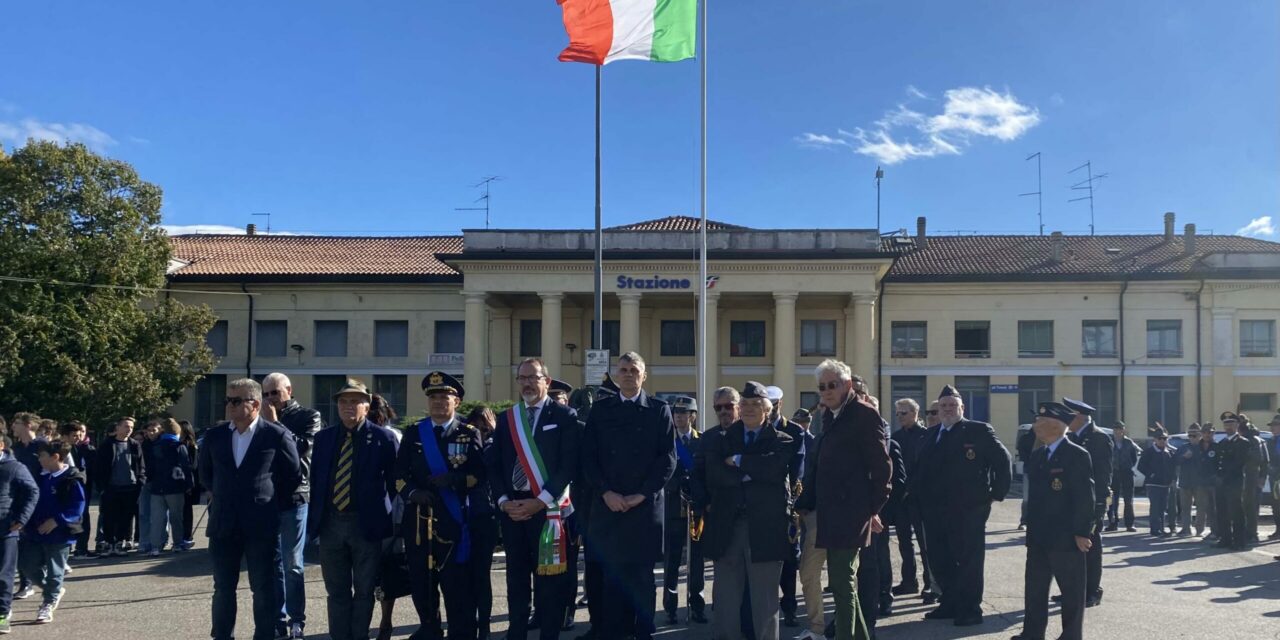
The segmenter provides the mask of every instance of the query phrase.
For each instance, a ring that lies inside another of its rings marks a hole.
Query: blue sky
[[[1271,0],[1214,3],[1149,0],[1002,1],[714,0],[711,6],[709,212],[711,218],[757,227],[874,227],[874,170],[884,165],[882,229],[913,228],[916,215],[927,215],[931,229],[1034,234],[1036,199],[1017,196],[1036,189],[1034,152],[1042,152],[1045,225],[1049,231],[1088,232],[1088,202],[1068,203],[1073,168],[1087,161],[1110,176],[1099,182],[1095,203],[1098,233],[1156,231],[1166,210],[1206,232],[1234,233],[1254,222],[1252,233],[1274,238],[1280,212],[1280,5]],[[593,68],[555,61],[566,40],[555,0],[391,0],[376,2],[308,2],[25,2],[0,7],[0,123],[0,143],[9,148],[28,135],[79,139],[129,163],[164,188],[166,224],[244,226],[255,212],[271,212],[273,229],[316,233],[448,233],[484,225],[482,212],[456,212],[481,194],[470,185],[494,174],[493,227],[590,227],[593,214]],[[688,62],[665,65],[623,61],[604,68],[604,211],[606,225],[697,211],[698,66]]]

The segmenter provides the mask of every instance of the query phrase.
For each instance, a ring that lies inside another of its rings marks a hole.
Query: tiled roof
[[[616,231],[696,231],[700,229],[700,217],[682,216],[677,215],[620,226],[611,227],[607,230]],[[738,230],[747,229],[747,227],[720,222],[709,219],[707,225],[708,231],[723,230]]]
[[[1057,279],[1076,277],[1101,278],[1128,276],[1157,278],[1204,271],[1201,261],[1210,254],[1235,253],[1280,253],[1280,243],[1239,236],[1205,235],[1196,237],[1194,254],[1184,251],[1184,238],[1178,234],[1168,241],[1161,235],[1063,236],[1063,260],[1054,262],[1052,236],[976,235],[972,236],[932,236],[927,238],[925,248],[902,251],[886,278],[905,280],[988,278],[1006,277],[1020,280]]]
[[[372,237],[263,235],[211,235],[180,235],[171,238],[175,258],[183,262],[170,272],[172,277],[261,276],[458,276],[457,272],[439,260],[436,254],[460,252],[462,247],[462,236],[402,236]]]

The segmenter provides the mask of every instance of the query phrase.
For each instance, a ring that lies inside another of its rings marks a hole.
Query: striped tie
[[[512,488],[516,491],[531,491],[531,486],[529,480],[521,462],[517,459],[513,467],[512,480]],[[532,408],[525,406],[521,407],[526,423],[532,428],[534,425],[534,416]],[[512,428],[519,428],[515,425],[511,425]]]
[[[345,430],[345,437],[340,449],[333,488],[333,504],[340,513],[348,510],[351,501],[350,488],[352,472],[353,444],[352,430]]]

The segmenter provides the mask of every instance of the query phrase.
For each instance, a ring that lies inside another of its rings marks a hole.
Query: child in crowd
[[[147,553],[153,558],[160,555],[165,537],[166,522],[174,541],[174,552],[181,552],[187,550],[183,543],[183,506],[185,495],[193,484],[193,477],[190,453],[180,441],[181,427],[174,418],[165,418],[158,421],[159,435],[150,445],[150,455],[148,459],[148,485],[150,497],[150,532],[149,539],[154,544]]]
[[[101,489],[100,517],[102,521],[105,541],[111,556],[125,556],[132,537],[132,526],[137,513],[140,488],[146,479],[140,445],[130,437],[133,430],[134,418],[124,417],[118,421],[111,435],[104,440],[98,449],[94,471],[97,477],[95,482]]]
[[[10,611],[14,593],[12,589],[19,552],[19,533],[31,518],[38,500],[39,489],[27,468],[12,456],[10,451],[12,442],[8,436],[0,433],[0,537],[0,572],[0,634],[10,633]],[[3,431],[3,419],[0,417],[0,431]]]
[[[42,473],[38,480],[39,496],[34,512],[24,527],[19,555],[25,574],[43,591],[43,601],[35,620],[36,624],[49,623],[65,592],[63,584],[69,552],[82,528],[82,515],[85,507],[84,480],[82,474],[66,462],[70,448],[66,443],[58,441],[42,441],[36,446]]]

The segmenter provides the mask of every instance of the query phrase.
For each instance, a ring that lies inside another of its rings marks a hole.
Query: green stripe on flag
[[[651,60],[661,62],[672,62],[692,58],[695,54],[697,23],[697,0],[656,0],[654,20],[654,32],[651,53]]]

